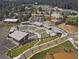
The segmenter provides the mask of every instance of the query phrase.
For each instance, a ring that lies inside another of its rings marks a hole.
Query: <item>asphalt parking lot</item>
[[[0,59],[10,59],[8,57],[4,55],[0,55]]]
[[[9,49],[10,49],[16,46],[16,44],[15,44],[11,41],[6,38],[8,33],[8,31],[6,29],[0,28],[0,59],[8,59],[7,55],[6,57],[5,54]]]
[[[3,40],[0,40],[0,52],[3,53],[4,53],[8,50],[14,47],[15,46],[17,46],[9,40],[5,39],[1,39]]]

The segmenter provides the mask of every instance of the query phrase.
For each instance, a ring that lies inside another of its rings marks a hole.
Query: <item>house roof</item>
[[[43,24],[40,22],[34,22],[35,25],[41,26]]]
[[[43,26],[49,29],[50,27],[51,29],[51,26],[44,24]]]
[[[52,19],[54,20],[50,20],[53,22],[60,22],[62,20]]]
[[[12,28],[11,26],[10,32],[14,32],[12,31],[17,30],[17,28],[13,26]]]
[[[55,33],[50,33],[51,36],[55,36],[57,34]]]
[[[23,32],[19,31],[15,31],[12,33],[8,35],[13,38],[14,38],[14,39],[19,41],[27,35],[28,33]]]
[[[55,32],[51,30],[52,31],[49,31],[50,36],[55,36],[57,34]]]
[[[59,18],[61,15],[59,13],[53,12],[53,14],[51,14],[51,17]]]
[[[17,22],[19,20],[17,19],[13,19],[8,18],[8,19],[3,20],[6,22]]]

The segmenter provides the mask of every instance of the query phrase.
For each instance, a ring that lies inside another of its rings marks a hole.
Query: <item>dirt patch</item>
[[[77,59],[77,56],[73,53],[68,53],[65,52],[61,53],[55,53],[53,56],[54,59]]]
[[[50,51],[46,53],[45,57],[42,59],[77,59],[77,55],[75,51],[73,50],[75,49],[70,49],[66,48],[68,49],[64,48],[60,47],[62,48],[55,48],[55,49]]]
[[[67,53],[69,52],[58,52],[53,54],[47,53],[46,56],[45,55],[44,59],[77,59],[77,55],[73,52]]]
[[[57,26],[67,32],[72,33],[72,34],[78,31],[78,28],[76,26],[72,25],[67,25],[64,23]]]

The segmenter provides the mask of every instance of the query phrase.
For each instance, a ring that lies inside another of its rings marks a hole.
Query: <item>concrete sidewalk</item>
[[[57,45],[61,44],[66,41],[67,41],[69,40],[65,40],[58,38],[57,39],[50,41],[46,43],[35,46],[27,50],[22,54],[14,58],[15,59],[27,59],[34,55],[40,51],[46,50],[46,49],[57,46]]]

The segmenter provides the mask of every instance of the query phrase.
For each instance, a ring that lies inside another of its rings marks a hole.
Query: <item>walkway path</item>
[[[66,37],[67,36],[63,37],[65,39],[60,38],[62,39],[58,38],[56,39],[46,43],[39,45],[33,47],[29,49],[22,54],[15,58],[13,59],[28,59],[37,53],[44,50],[48,49],[52,47],[54,47],[65,42],[66,41],[68,41]]]
[[[50,41],[46,43],[35,46],[27,50],[22,54],[17,57],[13,58],[16,59],[29,59],[34,55],[37,53],[45,50],[56,46],[65,42],[69,40],[71,43],[72,43],[70,39],[71,36],[66,35],[60,38],[58,38],[54,40]],[[67,32],[66,34],[68,34]]]

